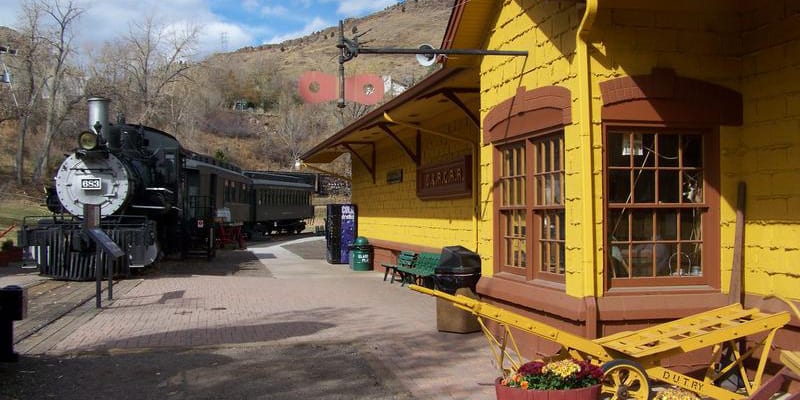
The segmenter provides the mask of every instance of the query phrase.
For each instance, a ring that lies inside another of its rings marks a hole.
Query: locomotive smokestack
[[[88,99],[89,123],[89,129],[105,139],[105,141],[110,149],[114,150],[120,148],[120,142],[118,132],[112,132],[109,120],[109,106],[110,100],[102,97],[92,97]]]

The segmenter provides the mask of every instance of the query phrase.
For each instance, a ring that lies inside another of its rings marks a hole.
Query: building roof
[[[416,131],[408,126],[418,126],[422,129],[435,123],[439,125],[448,118],[462,118],[465,114],[478,126],[479,85],[477,71],[472,68],[441,68],[401,94],[347,126],[302,155],[301,160],[306,163],[328,163],[348,152],[364,155],[370,151],[378,141],[391,140],[404,143],[413,154]]]

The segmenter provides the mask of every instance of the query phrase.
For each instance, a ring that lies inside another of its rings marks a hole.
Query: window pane
[[[702,240],[701,229],[701,212],[698,210],[683,210],[680,212],[681,222],[680,220],[681,228],[681,240]]]
[[[616,203],[626,203],[630,202],[630,171],[626,170],[611,170],[608,177],[609,181],[608,185],[609,189],[609,202]]]
[[[660,243],[655,245],[656,253],[656,276],[669,276],[678,275],[679,262],[679,258],[676,244],[668,244]]]
[[[634,210],[632,213],[632,241],[640,241],[653,240],[653,233],[652,214],[650,210]]]
[[[678,214],[676,210],[666,210],[662,211],[657,211],[657,240],[677,240],[677,220]]]
[[[612,209],[609,212],[609,236],[612,241],[618,240],[623,241],[628,241],[628,232],[629,224],[628,220],[629,212],[628,210]]]
[[[559,265],[561,264],[560,255],[561,257],[560,247],[559,243],[552,242],[550,245],[550,257],[551,273],[560,273],[560,269]]]
[[[631,152],[633,156],[633,167],[651,167],[655,166],[654,146],[655,136],[654,134],[634,134],[632,137]]]
[[[682,165],[685,167],[703,167],[702,158],[702,137],[699,135],[682,135],[681,138],[682,139],[683,161]]]
[[[653,252],[654,246],[651,244],[639,244],[633,246],[633,253],[631,258],[632,266],[632,273],[634,277],[648,277],[653,276]]]
[[[658,175],[659,177],[659,202],[664,203],[679,203],[680,197],[680,192],[679,171],[675,170],[661,170]]]
[[[559,235],[558,235],[557,239],[562,241],[565,240],[566,235],[565,234],[565,227],[566,223],[565,218],[565,210],[561,210],[555,212],[556,223],[558,227],[558,231]]]
[[[698,245],[693,246],[693,250],[690,255],[689,260],[691,264],[689,270],[691,276],[703,276],[702,261],[702,248]]]
[[[628,142],[629,134],[627,133],[613,132],[609,132],[607,143],[607,157],[609,166],[619,166],[626,167],[630,166],[630,152],[623,149],[623,141]]]
[[[613,244],[608,252],[609,256],[608,265],[610,270],[609,272],[611,277],[620,278],[626,278],[630,277],[630,272],[628,267],[629,263],[628,256],[630,253],[627,245]]]
[[[703,194],[703,175],[702,171],[691,171],[689,172],[685,172],[683,178],[684,188],[683,192],[684,202],[695,203],[704,203]]]
[[[634,182],[634,195],[633,202],[638,203],[653,203],[655,199],[655,172],[652,170],[635,170],[634,173],[635,177]]]
[[[561,186],[562,179],[562,173],[557,173],[552,175],[553,181],[553,192],[554,198],[553,200],[554,204],[563,204],[562,193],[562,184]]]
[[[542,168],[537,172],[547,172],[552,170],[552,158],[551,143],[548,141],[544,141],[541,143],[542,149],[543,154],[544,152],[544,164]]]
[[[677,167],[679,164],[679,156],[678,152],[679,146],[679,135],[661,134],[658,137],[658,151],[659,155],[658,160],[659,167]]]

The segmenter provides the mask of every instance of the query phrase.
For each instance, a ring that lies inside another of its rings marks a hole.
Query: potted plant
[[[601,391],[601,384],[603,377],[603,372],[601,368],[589,362],[571,359],[565,359],[551,362],[533,361],[521,365],[517,371],[504,378],[498,378],[495,383],[496,394],[498,400],[549,400],[562,399],[581,400],[598,399]]]

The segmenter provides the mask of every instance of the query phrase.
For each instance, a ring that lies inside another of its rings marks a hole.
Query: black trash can
[[[477,300],[476,286],[481,274],[481,260],[479,255],[461,246],[451,246],[443,248],[438,266],[435,269],[435,277],[436,289],[452,295],[463,295]],[[476,317],[469,312],[455,308],[445,300],[437,298],[437,330],[446,332],[467,333],[479,331],[480,327]]]
[[[373,249],[366,238],[362,237],[357,237],[354,242],[353,245],[349,246],[350,251],[349,260],[349,266],[354,271],[369,271],[373,269]]]
[[[11,285],[0,289],[0,362],[12,362],[18,360],[18,354],[13,351],[13,321],[17,321],[26,318],[27,310],[27,294],[25,289],[19,286]]]

